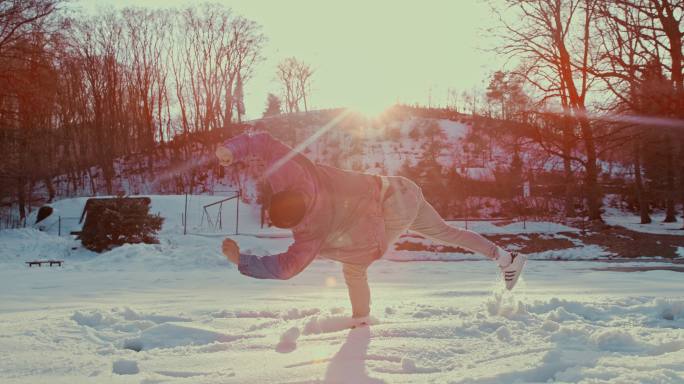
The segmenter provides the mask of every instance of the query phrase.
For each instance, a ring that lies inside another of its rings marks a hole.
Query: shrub
[[[143,243],[154,244],[159,243],[155,235],[161,228],[164,219],[158,215],[149,215],[149,198],[130,198],[118,197],[111,199],[91,199],[85,207],[87,217],[79,237],[84,247],[97,252],[102,252],[127,243]]]

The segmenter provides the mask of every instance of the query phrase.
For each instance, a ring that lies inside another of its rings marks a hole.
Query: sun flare
[[[369,119],[373,119],[378,117],[390,107],[385,104],[381,103],[365,102],[358,102],[349,107],[352,111],[360,114],[365,117]]]
[[[328,288],[332,288],[337,286],[337,282],[336,278],[332,276],[328,276],[325,280],[325,286]]]

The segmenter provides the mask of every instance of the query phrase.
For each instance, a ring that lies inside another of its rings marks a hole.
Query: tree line
[[[130,8],[99,11],[94,14],[68,12],[61,0],[0,0],[0,153],[6,154],[0,165],[0,199],[6,207],[15,204],[23,221],[30,206],[30,192],[37,183],[45,183],[51,201],[56,193],[51,179],[57,175],[68,174],[75,192],[79,180],[100,180],[107,194],[113,194],[112,179],[115,174],[115,159],[132,154],[148,153],[144,166],[152,170],[155,162],[155,147],[172,146],[180,158],[191,143],[178,139],[191,134],[231,128],[231,124],[240,123],[245,115],[244,90],[262,59],[262,52],[266,39],[259,24],[234,13],[229,7],[207,3],[179,9]],[[312,69],[293,58],[284,62],[295,66],[293,100],[287,98],[288,110],[298,110],[300,99],[306,105]],[[306,79],[296,81],[303,71],[308,71]],[[92,185],[91,190],[96,194],[100,186]]]
[[[62,0],[0,0],[0,153],[6,154],[0,165],[0,203],[18,205],[20,219],[24,219],[34,184],[43,183],[51,200],[56,194],[51,178],[65,173],[77,191],[77,183],[89,180],[93,194],[100,189],[93,180],[99,180],[110,195],[117,157],[149,153],[142,165],[150,170],[162,159],[155,156],[155,148],[170,148],[181,161],[191,155],[188,135],[228,130],[245,118],[244,92],[262,59],[266,37],[257,23],[234,13],[230,8],[215,4],[201,4],[178,9],[129,8],[101,11],[93,15],[64,13]],[[577,197],[582,195],[587,217],[600,221],[602,204],[601,175],[605,157],[620,156],[633,170],[635,204],[641,210],[643,222],[648,222],[650,203],[657,199],[665,202],[668,222],[676,220],[676,202],[684,202],[684,61],[682,49],[684,4],[679,0],[504,0],[505,7],[494,9],[500,17],[500,43],[495,52],[512,58],[517,67],[493,74],[485,95],[449,92],[450,103],[462,105],[463,109],[519,124],[532,133],[512,144],[516,155],[529,141],[562,161],[565,185],[565,216],[577,216]],[[281,97],[269,93],[264,116],[310,110],[312,67],[295,58],[286,58],[276,68],[276,77],[282,87]]]
[[[600,183],[602,159],[615,153],[632,168],[636,201],[644,223],[650,222],[649,209],[651,200],[660,199],[665,201],[667,222],[676,222],[676,201],[684,202],[684,53],[681,48],[684,37],[684,2],[679,0],[505,0],[503,9],[499,3],[491,3],[500,20],[498,31],[501,43],[496,49],[497,53],[506,55],[518,64],[513,70],[497,72],[492,76],[487,92],[487,100],[500,108],[489,109],[501,118],[519,122],[535,129],[534,142],[563,161],[566,184],[566,216],[575,216],[572,200],[580,191],[586,203],[587,215],[592,220],[601,220],[602,194]]]

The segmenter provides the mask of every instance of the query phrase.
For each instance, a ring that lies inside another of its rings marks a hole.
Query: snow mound
[[[172,348],[180,346],[197,345],[203,345],[217,342],[221,343],[234,341],[243,337],[225,334],[215,331],[191,326],[169,323],[165,323],[147,329],[141,332],[140,337],[129,339],[124,342],[124,348],[138,351],[159,348]]]
[[[496,293],[489,298],[485,303],[487,311],[490,316],[499,316],[511,320],[523,321],[528,319],[530,317],[525,304],[514,297],[505,293]]]
[[[180,240],[173,238],[161,238],[161,244],[126,244],[96,256],[90,266],[92,268],[123,268],[134,265],[141,269],[148,270],[180,270],[222,267],[227,268],[232,268],[220,253],[220,239],[206,239],[189,236]],[[182,249],[178,246],[181,241],[185,243]]]
[[[401,362],[402,372],[400,373],[413,374],[430,373],[439,372],[439,370],[435,368],[417,366],[416,362],[412,359],[408,357],[402,357]]]
[[[638,351],[644,348],[642,344],[636,341],[633,335],[622,330],[614,329],[609,329],[611,330],[600,331],[593,334],[592,339],[600,350],[615,352],[629,352]]]
[[[9,262],[39,259],[62,259],[69,254],[69,250],[73,243],[68,239],[50,235],[33,228],[21,228],[19,229],[9,229],[0,231],[0,262]]]
[[[353,328],[356,324],[352,318],[347,316],[331,316],[327,317],[314,317],[305,323],[303,333],[305,335],[336,332]],[[379,322],[372,315],[368,320],[368,325],[376,324]]]
[[[672,322],[684,323],[684,300],[658,299],[653,304],[655,310],[657,314],[657,318]],[[681,323],[679,327],[683,327]]]
[[[279,344],[276,347],[276,351],[282,353],[288,353],[294,351],[296,348],[296,342],[300,335],[300,331],[298,327],[292,327],[282,334]]]
[[[117,319],[110,315],[101,311],[77,311],[72,315],[71,319],[75,321],[78,325],[85,326],[93,328],[97,328],[103,326],[110,326],[117,323],[119,321]]]
[[[139,373],[139,368],[137,362],[133,360],[126,360],[122,359],[114,362],[113,364],[112,373],[120,375],[133,375]]]
[[[100,330],[107,328],[111,328],[118,331],[129,332],[146,329],[151,327],[157,324],[169,322],[188,322],[192,320],[182,316],[162,315],[154,313],[144,313],[136,311],[128,307],[122,308],[114,308],[108,311],[99,309],[91,310],[77,310],[72,314],[71,319],[79,325]]]

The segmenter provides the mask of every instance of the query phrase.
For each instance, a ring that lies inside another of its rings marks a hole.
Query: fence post
[[[188,195],[186,192],[185,197],[185,201],[184,214],[183,218],[184,232],[183,234],[186,235],[187,233],[187,207],[188,199]]]
[[[241,193],[239,189],[237,192],[236,209],[236,218],[235,235],[238,235],[239,229],[239,209],[240,197]]]
[[[62,237],[61,236],[61,216],[58,216],[58,236]]]

